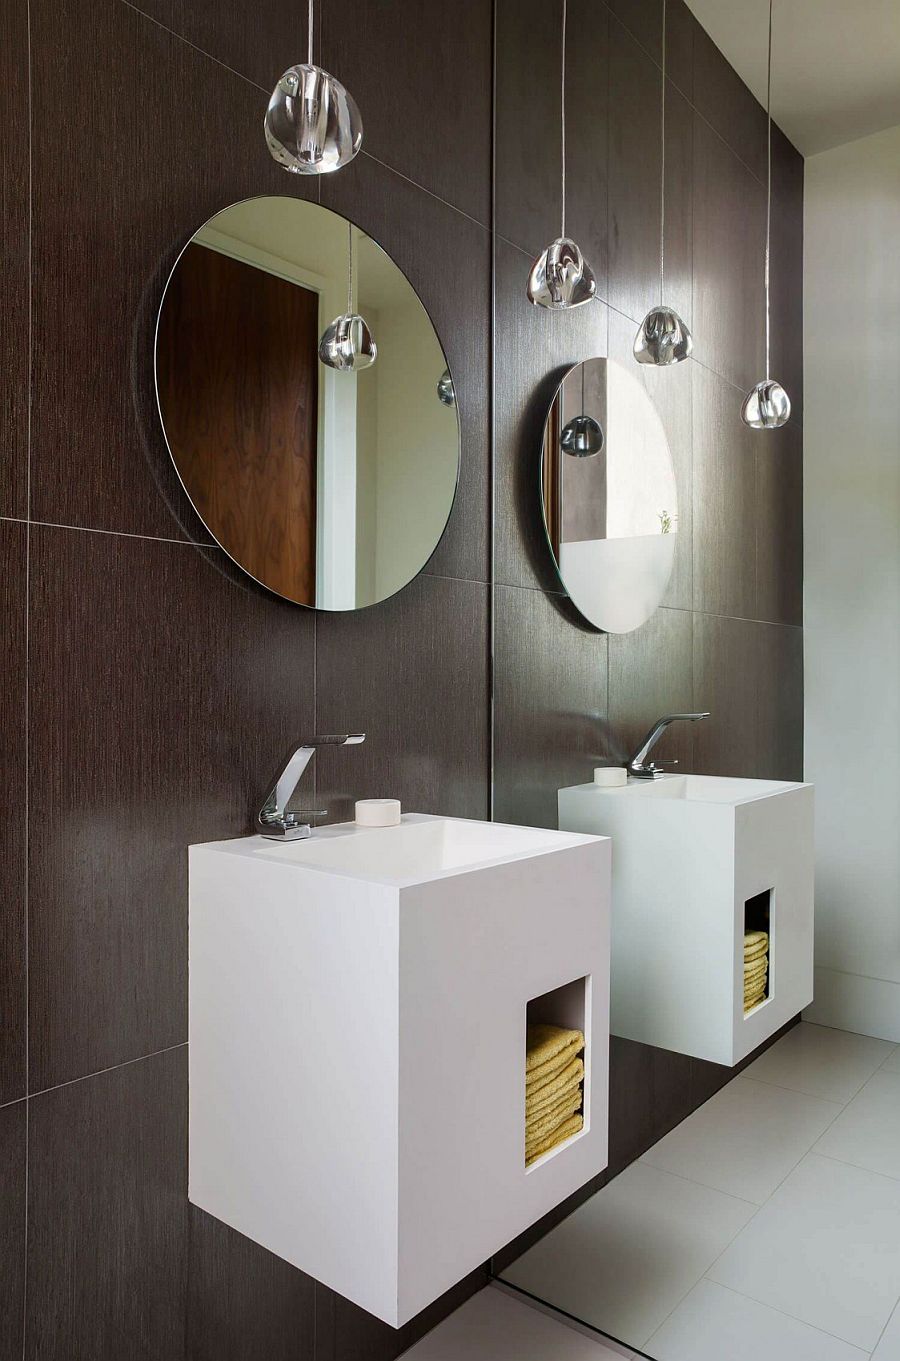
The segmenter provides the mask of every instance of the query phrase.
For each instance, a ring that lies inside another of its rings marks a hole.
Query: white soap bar
[[[355,820],[358,825],[370,827],[387,827],[399,825],[401,820],[401,805],[399,800],[393,799],[367,799],[356,801],[355,806]]]
[[[594,768],[594,784],[604,787],[621,787],[627,785],[627,770],[623,767],[609,767]]]

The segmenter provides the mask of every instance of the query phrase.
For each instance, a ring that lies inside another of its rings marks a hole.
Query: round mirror
[[[623,366],[602,357],[571,367],[558,389],[545,422],[541,468],[544,523],[560,579],[571,600],[590,623],[608,632],[627,633],[646,621],[661,603],[672,571],[677,533],[677,493],[670,450],[659,416],[641,383]]]
[[[168,447],[185,490],[211,534],[236,563],[260,583],[293,602],[326,610],[346,610],[371,605],[397,592],[422,569],[440,540],[452,508],[459,470],[459,427],[455,390],[439,339],[418,296],[401,270],[374,241],[344,218],[314,203],[286,197],[259,197],[226,207],[188,242],[171,273],[159,312],[156,339],[156,392]]]

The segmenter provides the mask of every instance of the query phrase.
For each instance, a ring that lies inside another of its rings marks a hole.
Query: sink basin
[[[544,851],[560,849],[558,832],[465,820],[406,815],[399,826],[386,828],[359,828],[353,823],[324,828],[308,839],[281,844],[257,837],[252,854],[287,861],[295,865],[401,887],[455,872],[514,860]]]
[[[189,881],[189,1198],[196,1204],[397,1328],[606,1166],[608,1097],[609,841],[595,836],[409,814],[394,828],[328,827],[291,844],[251,837],[190,848]],[[525,1169],[524,1064],[526,1017],[585,1031],[584,1129]]]
[[[613,842],[613,899],[611,943],[611,1033],[733,1067],[813,1000],[813,788],[809,784],[667,773],[656,779],[631,779],[622,788],[586,784],[558,791],[560,828],[609,836]],[[743,946],[745,932],[760,930],[769,935],[769,968],[764,999],[744,1013]]]

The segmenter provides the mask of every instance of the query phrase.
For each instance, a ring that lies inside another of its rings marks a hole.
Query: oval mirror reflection
[[[676,483],[669,445],[656,409],[640,382],[626,368],[606,358],[595,358],[570,368],[557,391],[545,422],[541,473],[544,525],[562,585],[582,615],[594,626],[608,632],[625,634],[646,621],[661,603],[673,569],[678,519]],[[591,431],[593,437],[576,439],[572,432]]]
[[[429,316],[405,275],[377,243],[341,216],[314,203],[288,197],[261,197],[230,205],[205,224],[185,247],[170,276],[160,308],[156,339],[157,398],[168,447],[187,494],[213,537],[240,567],[270,590],[296,603],[325,610],[346,610],[371,605],[396,593],[422,569],[442,537],[453,503],[459,470],[459,424],[455,397],[449,405],[437,391],[449,366]],[[332,367],[320,357],[320,342],[329,328],[346,315],[354,318],[347,335],[370,333],[375,358],[362,366]]]

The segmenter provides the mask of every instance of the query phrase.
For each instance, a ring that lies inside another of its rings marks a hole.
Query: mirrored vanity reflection
[[[454,501],[459,465],[459,425],[454,385],[439,338],[420,299],[401,270],[375,241],[341,216],[318,205],[289,197],[260,197],[230,205],[205,224],[190,240],[173,268],[160,309],[156,342],[157,397],[166,439],[179,476],[197,512],[217,542],[251,577],[289,601],[326,610],[347,610],[370,605],[394,594],[422,569],[442,536]]]
[[[624,367],[607,358],[595,358],[570,368],[556,393],[545,424],[541,464],[541,488],[545,529],[560,578],[571,600],[588,621],[607,632],[622,633],[636,629],[652,615],[664,597],[674,562],[678,515],[676,483],[670,450],[660,417],[641,383]]]

